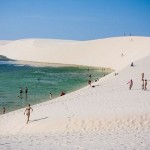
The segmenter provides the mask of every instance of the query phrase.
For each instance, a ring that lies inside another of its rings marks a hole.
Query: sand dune
[[[10,40],[0,40],[0,46],[3,46],[11,42]]]
[[[150,65],[150,38],[140,37],[123,37],[119,38],[113,38],[100,40],[86,41],[82,42],[74,41],[44,40],[36,39],[28,40],[21,40],[13,42],[2,47],[0,47],[0,55],[5,55],[10,58],[15,59],[21,59],[33,61],[39,61],[54,62],[54,60],[58,63],[85,64],[83,65],[110,67],[116,69],[118,75],[114,76],[114,72],[96,82],[92,82],[93,88],[89,86],[74,92],[50,101],[33,106],[34,110],[32,114],[30,123],[26,126],[25,122],[26,116],[23,115],[24,109],[22,109],[0,116],[0,149],[4,149],[8,148],[15,149],[41,149],[76,150],[74,149],[103,150],[108,150],[112,149],[117,150],[121,150],[138,149],[142,150],[149,149],[150,145],[149,141],[150,137],[150,83],[149,85],[150,75],[149,67]],[[145,77],[148,81],[147,90],[142,90],[141,87],[142,83],[141,78],[141,73],[145,72]],[[134,83],[132,90],[129,90],[129,85],[126,83],[132,78]],[[132,61],[134,62],[134,67],[129,66]],[[123,52],[124,56],[120,56]],[[42,54],[42,48],[44,52]],[[47,58],[46,54],[49,54]],[[28,43],[27,45],[23,43]]]
[[[128,64],[133,61],[137,60],[146,56],[150,53],[150,38],[148,37],[133,37],[129,36],[131,37],[120,37],[104,39],[88,41],[72,41],[62,40],[40,39],[26,39],[14,41],[5,45],[0,47],[0,54],[12,59],[21,60],[41,62],[59,63],[68,64],[87,65],[91,66],[106,67],[110,67],[113,69],[120,69]],[[121,56],[123,52],[124,57],[121,57]]]

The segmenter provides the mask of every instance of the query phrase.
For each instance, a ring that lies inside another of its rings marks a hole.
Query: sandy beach
[[[25,108],[2,115],[0,115],[0,149],[5,150],[9,149],[24,150],[26,149],[31,150],[35,149],[54,150],[133,150],[148,150],[150,147],[150,95],[150,73],[149,69],[150,63],[150,37],[138,37],[130,36],[128,37],[119,37],[87,41],[69,41],[61,40],[39,39],[26,39],[13,41],[0,45],[0,55],[4,55],[11,59],[29,61],[53,63],[72,64],[111,68],[115,70],[114,72],[102,78],[96,82],[92,81],[92,88],[90,85],[79,90],[58,98],[32,106],[33,110],[29,124],[26,124],[26,115],[24,115]],[[147,79],[147,90],[142,90],[142,73],[144,73],[144,79]],[[129,84],[126,84],[132,79],[133,81],[133,86],[131,90],[129,90]],[[130,67],[132,61],[134,66]]]

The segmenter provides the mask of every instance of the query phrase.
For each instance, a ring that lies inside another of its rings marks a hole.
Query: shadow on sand
[[[29,122],[34,122],[38,121],[49,118],[47,117],[43,117],[45,118],[36,119]]]
[[[150,90],[146,89],[148,90],[136,89],[132,89],[130,90],[135,90],[146,91],[150,91]]]

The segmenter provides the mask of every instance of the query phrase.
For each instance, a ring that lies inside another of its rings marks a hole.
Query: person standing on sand
[[[144,79],[144,73],[142,73],[142,82]]]
[[[144,90],[147,90],[147,79],[145,79]]]
[[[132,79],[126,84],[129,84],[129,90],[131,90],[133,85],[133,80]]]
[[[32,110],[33,112],[33,110],[30,106],[30,104],[28,104],[28,106],[25,111],[24,114],[25,116],[25,112],[27,116],[27,120],[26,124],[28,124],[30,116],[30,110]]]

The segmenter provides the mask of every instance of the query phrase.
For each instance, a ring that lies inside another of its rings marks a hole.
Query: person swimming
[[[26,113],[27,117],[27,121],[26,124],[28,124],[30,116],[30,110],[32,110],[33,112],[33,110],[30,105],[29,103],[28,106],[25,111],[24,114],[25,115]]]

